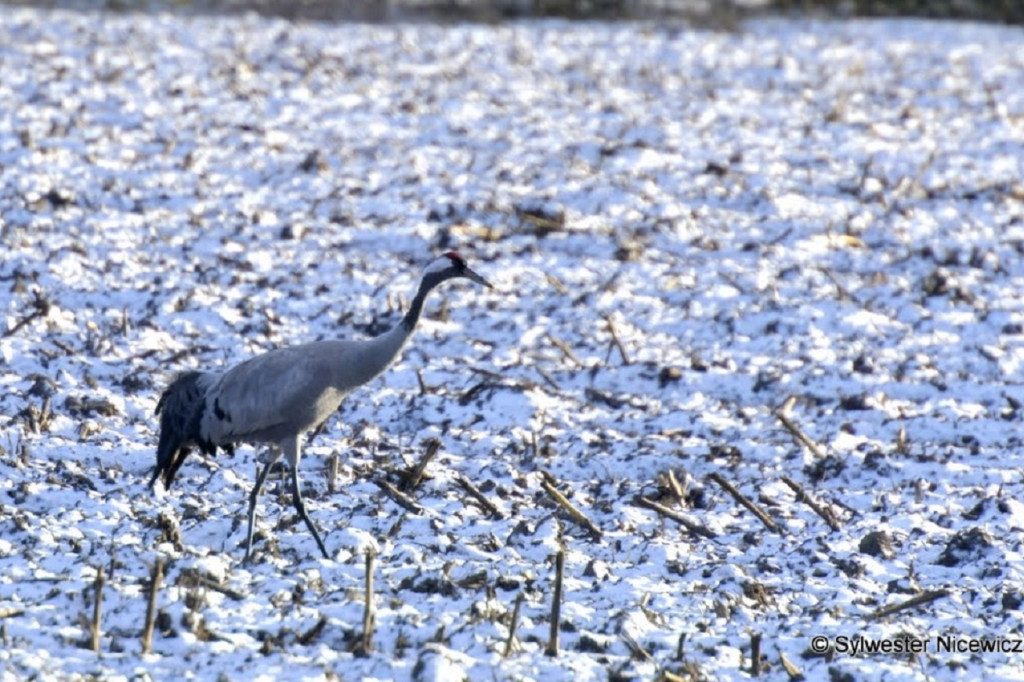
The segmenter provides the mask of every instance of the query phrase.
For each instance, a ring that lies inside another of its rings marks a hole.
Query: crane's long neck
[[[352,386],[365,383],[385,370],[397,357],[412,335],[421,314],[425,300],[430,291],[445,278],[429,272],[422,280],[409,309],[400,322],[388,331],[372,339],[360,342],[350,355],[346,356],[336,371],[336,381],[339,387],[345,387],[348,391]]]
[[[425,300],[430,291],[443,280],[428,273],[421,281],[418,289],[409,309],[406,313],[398,326],[398,328],[408,336],[412,333],[420,317]]]

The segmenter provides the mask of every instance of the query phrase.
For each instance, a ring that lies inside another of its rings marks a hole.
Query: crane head
[[[454,278],[465,278],[488,288],[494,287],[480,275],[468,267],[464,259],[456,251],[449,251],[437,259],[427,267],[423,273],[425,277],[431,274],[438,282]]]

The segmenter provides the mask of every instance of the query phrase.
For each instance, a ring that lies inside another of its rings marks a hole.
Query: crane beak
[[[474,271],[467,267],[466,267],[462,274],[467,278],[487,288],[491,289],[495,288],[491,284],[480,275]]]

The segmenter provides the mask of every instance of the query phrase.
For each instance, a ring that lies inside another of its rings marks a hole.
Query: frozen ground
[[[2,223],[0,377],[0,672],[4,679],[645,679],[748,678],[753,635],[761,635],[762,668],[779,680],[787,664],[812,679],[1021,679],[1024,653],[945,651],[990,643],[1011,650],[1020,641],[1024,590],[1021,415],[1024,348],[1024,36],[1016,29],[920,22],[754,23],[739,35],[637,25],[538,23],[470,27],[293,25],[267,20],[83,15],[9,10],[0,17],[0,219]],[[410,297],[421,267],[439,251],[457,246],[498,291],[451,283],[433,299],[413,345],[389,373],[353,396],[308,448],[301,468],[311,510],[335,559],[323,561],[278,481],[262,496],[255,564],[242,566],[244,513],[256,462],[251,447],[213,460],[193,456],[171,492],[146,490],[156,439],[154,409],[161,388],[180,370],[224,366],[280,344],[386,329]],[[442,444],[406,510],[380,489],[421,458],[431,437]],[[545,657],[557,550],[566,552],[559,656]],[[362,651],[365,551],[376,549],[372,651]],[[140,653],[151,568],[163,562],[151,654]],[[850,655],[839,637],[881,643],[912,637],[925,651]],[[588,532],[541,486],[546,477],[600,530]],[[98,570],[103,569],[97,655],[90,649]],[[771,518],[764,524],[713,476],[733,485]],[[504,657],[516,598],[522,598],[512,650]],[[475,483],[497,515],[467,494],[461,481]],[[641,501],[653,501],[691,523],[691,531]],[[813,653],[814,636],[831,637],[832,654]]]

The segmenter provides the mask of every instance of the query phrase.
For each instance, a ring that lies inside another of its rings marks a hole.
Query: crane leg
[[[248,522],[246,550],[244,560],[247,565],[250,561],[252,547],[254,528],[256,503],[259,495],[262,489],[270,469],[276,461],[277,457],[268,457],[266,462],[258,474],[256,482],[249,499]]]
[[[292,474],[293,492],[293,499],[296,510],[311,532],[324,558],[329,559],[331,558],[327,551],[318,531],[312,520],[307,513],[301,494],[297,466],[293,466],[291,470]]]

